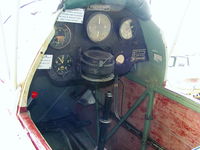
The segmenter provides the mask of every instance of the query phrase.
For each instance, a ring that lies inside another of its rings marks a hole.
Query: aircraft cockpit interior
[[[152,48],[146,44],[152,38],[145,38],[144,34],[152,34],[143,29],[145,25],[140,17],[130,9],[124,6],[107,4],[93,4],[83,8],[67,9],[62,11],[55,22],[54,28],[55,32],[53,37],[50,42],[41,62],[36,71],[30,86],[27,103],[27,107],[31,118],[44,138],[53,150],[103,150],[104,148],[111,150],[106,137],[107,132],[117,121],[111,121],[113,117],[120,120],[121,116],[119,111],[122,109],[124,100],[126,96],[123,80],[131,74],[136,73],[144,75],[140,69],[144,63],[148,63],[147,67],[152,66],[148,59],[160,60],[156,56],[157,52],[148,51],[148,48]]]

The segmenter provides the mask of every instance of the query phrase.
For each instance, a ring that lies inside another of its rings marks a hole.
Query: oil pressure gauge
[[[96,42],[100,42],[105,40],[109,35],[111,31],[112,25],[111,21],[109,16],[103,13],[95,13],[90,16],[86,26],[86,31],[88,36],[91,41]]]
[[[121,38],[127,40],[131,39],[135,37],[135,26],[132,19],[127,19],[123,21],[120,26],[119,33]]]
[[[71,31],[67,25],[62,25],[64,26],[56,26],[55,29],[55,34],[50,44],[51,47],[55,49],[61,49],[65,47],[70,43],[71,39]]]

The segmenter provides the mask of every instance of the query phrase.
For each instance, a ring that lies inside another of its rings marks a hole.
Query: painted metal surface
[[[127,120],[130,115],[138,108],[145,99],[148,94],[147,89],[135,102],[132,106],[131,104],[130,110],[129,108],[128,111],[122,116],[120,120],[114,128],[110,131],[106,137],[106,141],[107,140],[113,135],[114,135],[114,134],[119,128],[125,120]]]
[[[200,129],[200,114],[191,109],[186,107],[179,103],[160,94],[156,93],[154,101],[155,99],[153,114],[153,119],[151,125],[150,133],[150,137],[151,137],[155,140],[161,145],[167,149],[172,150],[189,150],[193,148],[198,146],[200,142],[199,138],[200,134],[199,127]],[[140,149],[141,143],[137,138],[129,133],[125,129],[120,128],[120,129],[112,139],[109,143],[114,147],[118,147],[118,149],[129,150],[136,150]],[[124,103],[123,112],[124,113],[129,109],[131,104],[135,102],[136,98],[144,91],[144,87],[129,80],[124,78],[123,81],[126,88],[126,102]],[[143,126],[145,118],[145,113],[147,109],[146,106],[146,100],[131,116],[128,120],[132,124],[138,128],[138,129],[143,130]],[[113,141],[121,141],[118,143]],[[151,149],[149,146],[147,149]]]
[[[106,4],[117,5],[121,5],[121,6],[129,8],[133,13],[141,19],[145,20],[149,20],[151,17],[151,15],[148,3],[144,0],[112,0],[65,0],[64,3],[64,8],[67,9],[78,8],[83,7],[87,7],[88,5],[100,3]]]
[[[167,52],[165,43],[162,37],[161,31],[160,30],[155,24],[152,20],[146,21],[144,21],[140,20],[140,24],[143,32],[144,37],[148,52],[148,59],[150,60],[142,63],[138,63],[135,67],[135,71],[127,75],[128,78],[133,80],[136,78],[140,78],[140,80],[149,85],[154,86],[162,86],[163,83],[165,79],[165,75],[167,63]]]
[[[47,143],[46,141],[38,130],[34,123],[31,119],[28,113],[29,112],[23,112],[27,109],[23,107],[17,109],[21,111],[22,112],[17,115],[17,116],[23,127],[27,132],[27,134],[31,140],[33,144],[34,145],[36,150],[51,150],[51,148]]]
[[[184,150],[191,149],[198,146],[200,142],[199,135],[200,137],[200,130],[199,132],[200,124],[200,114],[176,102],[171,100],[168,98],[159,94],[157,94],[155,100],[156,98],[156,102],[154,108],[154,120],[152,124],[151,135],[154,139],[155,139],[162,145],[169,149],[173,150],[177,150],[179,149]]]
[[[179,103],[186,107],[191,109],[199,113],[200,113],[200,107],[199,103],[200,104],[198,100],[193,100],[195,99],[191,100],[191,99],[172,91],[162,87],[166,86],[165,85],[165,81],[162,86],[156,86],[152,87],[156,93],[158,93],[167,97],[170,99]],[[128,75],[128,78],[133,81],[145,87],[149,85],[144,81],[143,81],[139,78],[138,77],[133,75],[134,76]]]
[[[147,109],[145,115],[144,129],[143,133],[142,142],[141,150],[146,150],[147,145],[147,141],[149,134],[151,122],[151,120],[153,120],[152,114],[154,101],[154,91],[150,89],[149,92],[149,97],[147,105]]]

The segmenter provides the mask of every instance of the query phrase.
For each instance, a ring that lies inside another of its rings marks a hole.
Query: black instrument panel
[[[45,54],[52,54],[53,56],[52,68],[48,71],[49,77],[53,80],[57,82],[67,82],[71,80],[75,80],[81,76],[79,76],[80,60],[80,56],[82,52],[87,50],[94,49],[100,49],[103,51],[110,52],[114,56],[116,60],[115,67],[115,74],[120,76],[128,73],[131,69],[134,63],[136,63],[149,60],[148,59],[147,51],[143,35],[140,25],[136,17],[130,11],[126,9],[115,11],[85,10],[84,20],[83,24],[72,23],[64,22],[57,22],[55,25],[55,35],[52,40]]]

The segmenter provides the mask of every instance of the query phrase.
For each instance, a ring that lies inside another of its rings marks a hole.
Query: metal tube
[[[58,129],[63,135],[65,140],[67,144],[67,147],[70,149],[68,150],[73,150],[71,143],[68,136],[63,129]]]
[[[106,143],[105,136],[107,132],[107,129],[110,123],[111,123],[110,116],[111,110],[112,100],[112,96],[111,92],[107,92],[105,95],[105,99],[104,108],[102,119],[98,120],[100,121],[100,133],[98,145],[97,150],[104,150],[105,144]]]
[[[146,92],[142,92],[144,93],[138,98],[134,104],[128,111],[121,119],[113,129],[112,127],[112,129],[108,135],[106,136],[105,140],[107,140],[113,136],[114,134],[119,128],[123,123],[136,109],[143,101],[146,97],[148,93],[148,90],[144,91]]]
[[[141,138],[142,140],[143,132],[138,129],[127,121],[124,121],[124,124],[123,122],[122,127],[126,129],[127,131],[140,138],[140,140]],[[151,145],[157,150],[166,150],[166,148],[165,148],[160,145],[154,140],[152,138],[148,137],[147,142],[147,144]],[[112,116],[116,121],[119,121],[118,117],[117,119],[116,117],[113,113]]]
[[[88,131],[86,128],[84,128],[82,129],[85,134],[90,140],[92,143],[92,144],[96,145],[96,141],[95,140],[92,136]]]
[[[96,142],[98,145],[99,138],[100,128],[99,125],[100,127],[99,122],[99,103],[96,97],[96,95],[97,89],[94,94],[96,102],[95,104],[96,110]]]
[[[106,143],[105,136],[107,131],[108,125],[111,123],[109,122],[105,123],[107,122],[103,122],[103,120],[100,120],[100,133],[99,140],[97,148],[97,150],[104,150],[105,144]]]
[[[80,141],[76,141],[78,140],[73,136],[72,135],[71,133],[69,136],[69,137],[74,143],[76,146],[76,148],[77,146],[79,150],[85,150],[79,142]]]
[[[119,115],[118,107],[119,103],[118,94],[118,85],[119,87],[118,81],[119,79],[117,75],[116,75],[114,83],[114,94],[113,92],[114,96],[114,113],[118,119],[120,118]]]
[[[111,92],[107,92],[105,96],[104,110],[103,113],[102,119],[105,120],[109,120],[110,116],[110,112],[112,103],[112,96]]]
[[[145,119],[144,128],[142,140],[141,150],[146,150],[148,135],[149,135],[150,125],[152,118],[153,103],[154,101],[154,92],[153,90],[149,90],[149,98],[147,106],[147,111],[145,117],[146,121]]]

